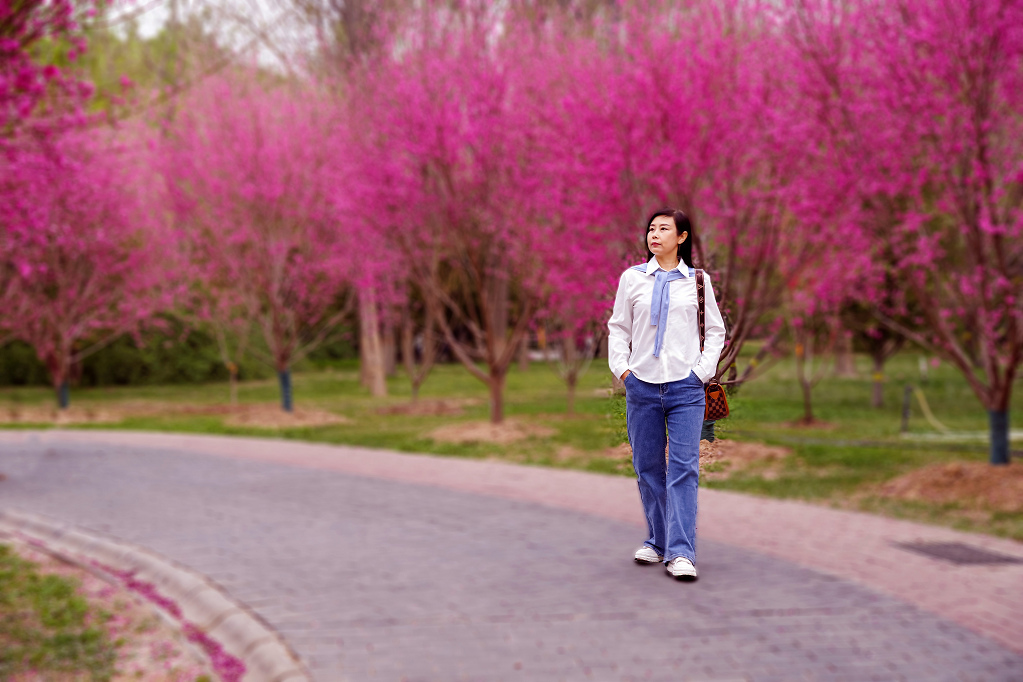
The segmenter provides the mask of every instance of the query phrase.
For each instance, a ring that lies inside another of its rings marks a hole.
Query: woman
[[[700,432],[703,423],[705,399],[704,384],[714,376],[726,333],[709,278],[705,274],[705,344],[701,354],[697,313],[698,308],[695,272],[692,266],[692,226],[684,212],[665,208],[654,213],[649,220],[646,236],[648,263],[627,269],[621,276],[609,329],[609,366],[626,386],[628,434],[644,512],[648,523],[649,538],[635,554],[635,561],[642,564],[666,562],[668,573],[679,580],[696,580],[695,543]],[[666,430],[669,456],[665,465]]]

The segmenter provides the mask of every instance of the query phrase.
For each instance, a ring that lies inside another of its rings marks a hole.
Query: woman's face
[[[683,243],[688,236],[688,232],[678,233],[674,220],[671,216],[657,216],[652,220],[647,233],[647,245],[649,249],[656,257],[667,256],[675,257],[679,245]]]

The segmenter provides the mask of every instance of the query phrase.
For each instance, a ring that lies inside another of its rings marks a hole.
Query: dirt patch
[[[205,675],[211,680],[217,679],[208,660],[187,641],[179,630],[157,616],[150,606],[124,588],[112,585],[80,567],[60,561],[47,554],[20,543],[13,543],[12,547],[19,556],[36,564],[40,573],[70,578],[78,582],[78,593],[88,601],[91,608],[109,613],[110,617],[103,625],[112,641],[124,642],[117,648],[116,672],[112,678],[112,682],[140,681],[145,682],[193,682]],[[10,682],[35,682],[50,678],[34,673],[13,678]]]
[[[225,425],[275,429],[293,427],[319,426],[349,423],[349,418],[323,410],[312,408],[297,408],[291,413],[285,413],[277,403],[230,405],[219,404],[198,406],[167,403],[144,402],[140,403],[125,402],[101,406],[72,406],[62,411],[52,406],[29,406],[0,409],[0,424],[25,423],[38,423],[62,425],[107,423],[117,423],[129,418],[180,415],[223,416]]]
[[[632,460],[632,451],[631,446],[627,443],[623,443],[619,445],[606,450],[606,455],[609,459],[624,460]]]
[[[721,480],[756,463],[765,462],[779,462],[792,453],[788,448],[767,445],[762,443],[725,440],[716,440],[712,442],[703,439],[700,444],[700,473],[703,480]],[[629,460],[633,457],[631,447],[626,442],[616,447],[607,449],[607,457],[614,459]],[[762,473],[767,478],[777,478],[777,472],[770,468],[765,468]]]
[[[569,445],[561,445],[556,448],[554,455],[554,460],[557,462],[566,462],[579,459],[587,454]]]
[[[437,441],[453,443],[470,443],[474,442],[498,444],[508,444],[531,437],[541,438],[555,435],[555,430],[542,425],[532,424],[513,419],[505,419],[501,424],[495,424],[488,422],[467,422],[443,426],[430,432],[427,436]]]
[[[744,442],[728,440],[717,440],[711,442],[705,440],[700,443],[700,461],[701,475],[708,480],[718,480],[727,478],[733,474],[745,469],[756,463],[765,462],[778,462],[792,454],[790,449],[778,446],[772,446],[757,442]],[[761,473],[767,478],[777,478],[777,470],[768,467]]]
[[[1023,512],[1023,466],[1016,464],[995,467],[985,463],[967,462],[957,462],[931,465],[900,476],[880,486],[879,496],[914,501],[922,501],[943,504],[956,503],[967,508],[1006,512]]]
[[[59,410],[54,406],[32,405],[34,406],[11,406],[5,409],[0,409],[0,424],[37,423],[69,424],[92,423],[113,423],[121,421],[125,416],[124,408],[117,407],[81,407],[73,406],[63,410]]]
[[[468,399],[430,399],[384,407],[377,410],[377,414],[388,415],[427,416],[462,416],[465,407],[479,404],[480,400]]]
[[[235,406],[226,412],[224,424],[230,426],[251,427],[269,429],[324,426],[351,423],[349,418],[326,411],[313,408],[295,408],[293,412],[284,412],[278,404],[256,404]]]
[[[835,423],[818,420],[808,423],[801,420],[796,420],[782,423],[782,427],[789,429],[820,430],[827,431],[834,430],[837,426]]]

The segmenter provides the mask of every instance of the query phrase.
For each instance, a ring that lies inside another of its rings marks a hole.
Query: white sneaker
[[[686,581],[695,581],[697,578],[697,571],[693,563],[689,560],[683,557],[677,557],[668,563],[667,568],[667,572],[672,576],[679,580]]]
[[[649,546],[644,545],[636,551],[634,558],[637,563],[646,564],[653,564],[663,562],[663,556],[659,554]]]

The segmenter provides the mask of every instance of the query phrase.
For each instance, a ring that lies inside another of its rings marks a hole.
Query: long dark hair
[[[648,219],[643,237],[643,242],[648,261],[654,256],[647,246],[647,240],[646,235],[654,219],[661,216],[672,217],[676,228],[676,234],[679,235],[683,232],[688,232],[688,236],[684,242],[678,246],[677,255],[678,260],[693,268],[692,258],[693,230],[689,217],[681,210],[670,208],[662,208],[653,213]]]

